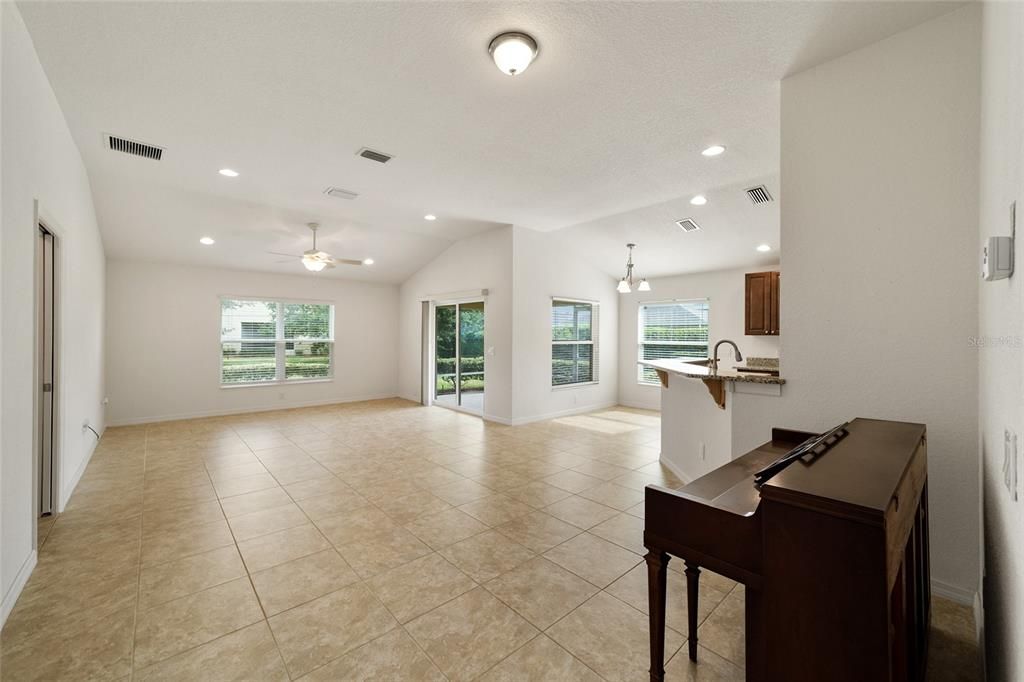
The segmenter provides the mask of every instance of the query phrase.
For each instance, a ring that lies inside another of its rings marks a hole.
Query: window
[[[271,383],[301,380],[330,379],[332,375],[334,308],[328,304],[240,299],[221,299],[221,382],[224,386]]]
[[[552,303],[551,317],[552,341],[552,386],[563,386],[575,384],[594,383],[598,382],[598,304],[591,302],[555,299]]]
[[[679,358],[706,358],[708,354],[708,325],[709,305],[707,300],[693,300],[643,304],[639,306],[638,326],[639,360]],[[642,384],[660,384],[655,369],[640,366],[638,370],[638,381]]]

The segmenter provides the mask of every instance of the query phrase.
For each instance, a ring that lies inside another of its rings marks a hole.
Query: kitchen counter
[[[712,372],[707,359],[695,359],[686,361],[674,359],[652,360],[639,361],[641,365],[653,368],[660,373],[664,372],[682,377],[705,380],[721,380],[721,381],[780,385],[785,384],[785,379],[765,373],[751,372],[744,372],[721,366],[728,360],[720,359],[718,372]],[[662,384],[667,386],[667,378],[662,376]]]

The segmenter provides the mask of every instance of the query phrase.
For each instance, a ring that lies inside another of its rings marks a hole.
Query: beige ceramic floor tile
[[[135,672],[134,679],[140,682],[175,682],[181,680],[236,680],[240,682],[254,680],[269,682],[286,682],[289,678],[273,637],[266,623],[261,621],[155,664]]]
[[[505,495],[536,508],[542,508],[566,498],[573,494],[567,491],[540,481],[535,481],[526,485],[503,491]]]
[[[496,529],[505,536],[535,552],[542,553],[582,532],[579,528],[541,512],[534,512],[533,514],[519,518],[501,526]]]
[[[309,519],[303,511],[294,504],[290,503],[284,506],[272,508],[232,517],[228,521],[236,541],[240,542],[264,535],[309,523]]]
[[[641,563],[606,588],[607,592],[644,613],[649,613],[647,566],[645,561]],[[667,578],[666,601],[666,619],[668,626],[683,634],[688,634],[687,595],[686,578],[681,574],[669,570]],[[704,577],[711,572],[702,571],[699,582],[698,607],[698,623],[702,623],[723,600],[727,594],[714,588]]]
[[[268,473],[259,473],[253,475],[216,481],[214,483],[218,496],[222,498],[273,488],[278,486],[278,481]]]
[[[675,682],[745,682],[745,672],[742,668],[719,656],[705,647],[698,645],[697,662],[689,661],[687,647],[682,647],[665,667],[666,679]]]
[[[574,495],[545,508],[544,512],[583,529],[592,527],[617,515],[618,511],[579,496]]]
[[[647,677],[650,664],[648,617],[605,593],[601,592],[553,626],[547,634],[593,670],[609,681],[633,682]],[[665,644],[666,658],[674,654],[684,642],[684,637],[666,628]]]
[[[396,621],[372,594],[360,584],[354,584],[272,617],[268,620],[292,677],[298,677],[385,633],[398,625]]]
[[[452,508],[449,503],[426,491],[418,491],[409,495],[380,500],[375,504],[397,523],[406,524],[422,516],[437,513]]]
[[[446,678],[403,630],[397,628],[301,678],[305,682],[379,682],[404,680],[420,682],[445,682]]]
[[[563,682],[602,682],[599,676],[545,635],[540,635],[492,668],[481,678],[481,682],[519,682],[526,680],[541,682],[547,680]]]
[[[297,504],[308,517],[314,521],[326,518],[337,514],[367,506],[369,502],[351,490],[338,490],[327,494],[304,498],[297,501]]]
[[[315,520],[316,525],[331,542],[338,547],[350,544],[368,541],[383,532],[395,527],[394,523],[385,513],[374,507],[368,506]]]
[[[485,531],[488,527],[467,514],[457,509],[450,509],[439,513],[420,517],[405,525],[406,529],[410,531],[426,544],[436,550]]]
[[[537,627],[544,630],[595,594],[598,588],[572,573],[541,557],[537,557],[486,583],[485,588]]]
[[[245,567],[234,544],[217,549],[166,563],[143,568],[139,577],[139,610],[146,610],[154,606],[242,577],[246,575]]]
[[[630,514],[622,513],[589,529],[590,533],[614,543],[634,553],[642,555],[647,551],[643,544],[644,521]]]
[[[564,489],[572,493],[577,493],[597,486],[603,483],[602,479],[586,475],[575,471],[565,470],[546,477],[542,479],[545,483]]]
[[[460,506],[459,509],[489,526],[497,526],[529,514],[535,510],[530,506],[505,495],[498,494]]]
[[[707,618],[698,630],[698,642],[719,655],[739,665],[745,664],[745,603],[743,586],[739,586],[729,593]]]
[[[632,507],[644,501],[644,493],[612,483],[606,483],[579,493],[580,496],[592,500],[621,511],[626,511]]]
[[[450,504],[456,506],[493,495],[495,491],[474,481],[466,479],[431,489],[432,494],[444,500]]]
[[[538,632],[535,628],[483,589],[477,588],[410,622],[406,629],[451,681],[460,682],[474,679],[531,639]]]
[[[534,557],[534,553],[496,531],[492,530],[469,538],[441,549],[440,553],[465,573],[478,582],[483,582],[496,577],[516,567]]]
[[[330,544],[313,524],[307,524],[240,542],[238,546],[249,572],[252,573],[311,554],[331,548]]]
[[[399,527],[390,527],[362,541],[342,546],[338,548],[343,557],[362,579],[366,579],[430,553],[431,549],[408,531]]]
[[[475,587],[475,583],[439,554],[430,554],[381,574],[367,581],[367,585],[399,621],[405,623]]]
[[[293,499],[297,500],[335,493],[342,493],[353,492],[349,486],[335,476],[323,476],[283,486],[287,492]]]
[[[270,508],[286,505],[292,501],[286,492],[280,486],[259,491],[225,498],[220,501],[225,516],[229,518]]]
[[[135,665],[139,667],[147,666],[263,619],[263,615],[248,578],[242,578],[160,605],[138,614],[135,639]]]
[[[546,552],[543,556],[556,563],[603,589],[642,561],[641,557],[618,546],[588,533],[584,533]]]
[[[143,566],[152,565],[182,558],[233,544],[234,540],[227,522],[222,518],[211,523],[162,532],[158,531],[143,536],[141,554]]]
[[[251,577],[258,596],[268,617],[356,582],[358,577],[334,549],[328,549],[254,573]]]

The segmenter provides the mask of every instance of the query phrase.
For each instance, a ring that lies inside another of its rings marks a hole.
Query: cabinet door
[[[745,335],[764,335],[770,333],[770,309],[769,305],[771,284],[769,272],[747,273],[745,285]]]
[[[768,305],[769,313],[769,323],[768,334],[773,335],[779,335],[779,324],[780,290],[779,284],[780,282],[780,272],[771,272],[769,279],[770,284]]]

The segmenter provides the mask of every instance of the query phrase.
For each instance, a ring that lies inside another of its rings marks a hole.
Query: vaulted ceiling
[[[296,261],[281,262],[266,251],[299,252],[310,247],[306,221],[321,222],[321,247],[339,257],[376,259],[372,267],[337,268],[328,275],[398,283],[461,237],[509,223],[540,230],[568,229],[598,266],[613,272],[620,269],[625,241],[643,242],[644,253],[659,254],[658,273],[757,263],[756,242],[778,243],[778,209],[750,213],[741,191],[750,182],[778,183],[779,79],[952,10],[961,3],[919,2],[438,3],[433,2],[243,3],[195,2],[32,2],[19,5],[89,172],[106,248],[112,258],[203,264],[279,272],[304,272]],[[513,79],[497,71],[485,51],[491,36],[508,29],[528,31],[540,42],[540,56],[529,70]],[[105,147],[104,132],[136,139],[167,149],[160,162],[115,153]],[[689,210],[706,228],[701,235],[685,234],[669,223],[698,191],[707,195],[710,204]],[[395,155],[384,166],[355,155],[364,146]],[[711,160],[699,154],[710,143],[727,144],[727,153]],[[323,195],[329,185],[359,193],[353,201]],[[225,166],[241,173],[236,179],[217,174]],[[197,243],[204,234],[218,240],[211,248]]]

